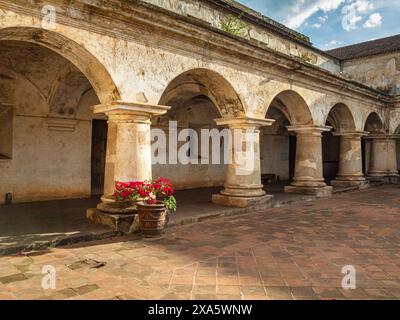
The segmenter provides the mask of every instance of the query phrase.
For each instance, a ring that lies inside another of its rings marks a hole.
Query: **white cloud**
[[[376,5],[374,5],[374,0],[290,0],[285,6],[285,11],[283,15],[283,23],[290,28],[297,29],[301,26],[305,26],[309,18],[317,14],[316,21],[308,25],[313,28],[319,29],[327,22],[329,13],[342,8],[342,23],[343,29],[349,31],[361,27],[363,22],[367,19],[368,15],[372,13],[375,8],[376,11]],[[384,1],[382,0],[375,0],[378,1]]]
[[[378,13],[374,13],[370,15],[369,18],[363,25],[364,28],[374,28],[380,26],[382,23],[382,18],[380,14]]]
[[[350,6],[344,6],[342,9],[342,15],[343,13],[342,22],[342,26],[344,30],[349,31],[357,28],[357,23],[362,20],[362,16],[357,15],[357,12],[354,7]]]
[[[318,19],[320,23],[323,23],[327,21],[328,17],[328,15],[323,15],[325,16],[319,16]]]
[[[343,13],[342,22],[342,26],[344,30],[349,31],[353,30],[358,28],[358,23],[363,20],[363,15],[364,15],[374,9],[374,5],[372,1],[366,0],[347,0],[347,5],[342,8],[342,15]]]
[[[322,15],[324,16],[320,16],[316,19],[319,20],[315,23],[311,25],[312,28],[317,29],[321,28],[322,25],[327,21],[328,17],[328,15]],[[306,26],[307,24],[307,22],[306,22],[302,25]]]
[[[284,21],[287,26],[295,29],[301,26],[306,20],[319,11],[326,13],[337,9],[341,4],[345,2],[345,0],[296,0],[295,4],[291,9],[290,17],[289,17]]]
[[[341,43],[342,42],[335,40],[334,40],[330,41],[330,42],[323,45],[324,49],[327,50],[332,49],[339,46]]]
[[[365,0],[357,0],[352,4],[358,12],[362,13],[365,12],[369,11],[374,9],[374,5],[371,1]]]

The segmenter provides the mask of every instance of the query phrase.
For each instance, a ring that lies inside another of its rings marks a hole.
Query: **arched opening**
[[[273,100],[268,109],[266,118],[276,120],[272,125],[261,129],[260,139],[261,165],[262,181],[267,193],[282,192],[285,186],[290,184],[294,176],[295,168],[296,146],[296,134],[287,130],[287,126],[310,125],[313,123],[310,111],[305,101],[299,94],[294,91],[289,90],[279,93]]]
[[[380,134],[384,133],[384,127],[383,122],[380,117],[376,112],[371,112],[368,116],[365,122],[364,129],[364,131],[368,132],[370,134]],[[362,147],[363,167],[363,171],[365,175],[367,175],[369,170],[370,163],[371,157],[370,158],[371,150],[371,143],[369,139],[362,139]]]
[[[48,49],[64,58],[76,67],[88,80],[96,93],[101,103],[107,103],[121,98],[119,91],[108,72],[105,68],[93,55],[80,45],[72,40],[54,31],[31,27],[9,27],[0,29],[0,41],[18,41],[35,44]]]
[[[93,115],[90,106],[110,101],[119,95],[105,70],[96,59],[75,43],[52,32],[30,28],[10,28],[0,30],[0,122],[5,125],[1,125],[0,157],[3,164],[0,174],[0,203],[4,203],[6,194],[11,194],[14,202],[22,202],[74,198],[84,198],[102,193],[105,161],[107,126],[104,117]]]
[[[171,162],[170,152],[174,146],[167,140],[167,150],[164,150],[166,163],[162,164],[158,163],[153,164],[153,177],[163,176],[170,179],[178,190],[184,190],[198,188],[218,188],[208,191],[209,194],[218,192],[220,187],[224,184],[226,176],[226,169],[223,146],[226,141],[223,137],[208,138],[205,133],[217,128],[215,120],[222,117],[237,117],[245,114],[241,101],[231,85],[219,74],[213,71],[204,69],[194,69],[183,73],[170,82],[160,99],[160,104],[172,107],[165,115],[152,119],[152,129],[160,129],[168,136],[175,125],[177,126],[177,135],[180,139],[177,146],[177,155],[183,150],[190,159],[190,163],[182,163],[178,158],[175,164]],[[218,155],[213,154],[213,147],[216,143],[220,147]],[[208,146],[203,148],[204,144]]]
[[[340,150],[340,136],[336,135],[337,134],[355,131],[355,124],[353,116],[349,108],[345,104],[339,103],[333,106],[328,114],[325,125],[332,127],[332,131],[323,132],[322,140],[323,168],[324,178],[328,183],[334,179],[337,175],[339,170]]]

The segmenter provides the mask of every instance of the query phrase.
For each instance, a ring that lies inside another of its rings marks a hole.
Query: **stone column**
[[[398,183],[400,179],[397,166],[397,140],[400,136],[396,134],[375,134],[367,137],[371,142],[371,146],[370,165],[368,173],[368,178],[371,180],[378,180],[383,181],[389,183]]]
[[[266,195],[261,182],[260,137],[260,127],[270,125],[275,121],[270,119],[263,119],[247,117],[234,118],[220,119],[216,120],[218,126],[227,126],[229,130],[228,145],[226,146],[230,157],[228,165],[226,180],[224,186],[224,190],[219,194],[213,196],[213,203],[218,204],[239,207],[244,207],[262,205],[264,206],[270,204],[272,200],[272,196]]]
[[[105,113],[108,117],[108,123],[109,129],[108,134],[105,175],[105,188],[102,200],[106,201],[113,193],[116,181],[124,182],[138,180],[147,180],[152,179],[151,138],[150,127],[151,129],[151,117],[165,114],[169,109],[169,107],[163,106],[121,102],[117,101],[107,105],[98,105],[93,108],[94,113]]]
[[[298,126],[288,127],[288,130],[296,133],[296,151],[295,174],[294,180],[291,185],[285,188],[285,192],[289,192],[315,195],[319,197],[329,196],[332,192],[332,187],[327,186],[324,180],[323,173],[322,144],[322,132],[326,131],[330,131],[333,127],[310,125],[302,125]]]
[[[369,133],[363,132],[355,131],[357,132],[343,132],[333,134],[340,137],[340,148],[339,171],[336,179],[331,182],[333,187],[357,187],[361,189],[369,187],[369,183],[364,176],[362,166],[362,151],[361,138]]]

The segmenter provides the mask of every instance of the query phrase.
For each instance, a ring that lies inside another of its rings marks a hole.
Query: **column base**
[[[331,186],[319,187],[298,186],[286,186],[285,188],[285,192],[289,193],[293,193],[309,195],[313,195],[319,198],[331,196],[333,192],[333,188]]]
[[[400,175],[398,174],[395,174],[387,176],[388,182],[390,184],[400,184]]]
[[[221,194],[213,194],[212,197],[212,202],[219,205],[235,207],[243,208],[254,207],[272,207],[273,195],[265,195],[257,197],[245,197],[233,196]]]
[[[395,173],[390,174],[374,173],[370,173],[372,174],[368,174],[367,179],[372,182],[380,182],[388,184],[400,184],[400,175]]]
[[[110,228],[116,232],[119,232],[125,234],[130,234],[135,232],[139,230],[139,219],[138,214],[115,214],[103,212],[97,209],[88,209],[86,215],[87,219],[93,223],[106,226]]]
[[[139,223],[139,219],[135,202],[118,202],[110,196],[102,196],[101,198],[102,202],[98,204],[96,208],[92,208],[87,210],[86,216],[88,220],[93,223],[109,227],[116,232],[126,234],[130,234],[134,232],[138,231]]]
[[[337,179],[331,181],[331,185],[332,187],[341,188],[350,188],[352,187],[360,189],[366,189],[370,187],[370,182],[367,180],[366,179],[362,180],[343,180]]]
[[[265,195],[266,195],[266,193],[263,189],[263,185],[248,185],[244,186],[236,185],[226,185],[222,191],[220,193],[225,196],[232,197],[239,197],[252,198],[261,197]]]

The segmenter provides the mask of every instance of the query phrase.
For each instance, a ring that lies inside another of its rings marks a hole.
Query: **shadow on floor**
[[[90,223],[86,218],[86,209],[95,207],[101,201],[97,196],[87,199],[62,200],[8,205],[0,206],[0,256],[25,250],[36,250],[78,242],[96,240],[118,235],[108,228]],[[201,188],[203,189],[183,190],[177,192],[178,210],[171,215],[170,226],[192,223],[214,217],[248,212],[247,209],[225,207],[211,203],[212,194],[220,193],[221,188]],[[283,193],[284,182],[276,185],[266,185],[267,194],[275,194],[275,205],[279,206],[284,203],[289,203],[295,201],[300,201],[313,198],[309,196],[293,195]]]

